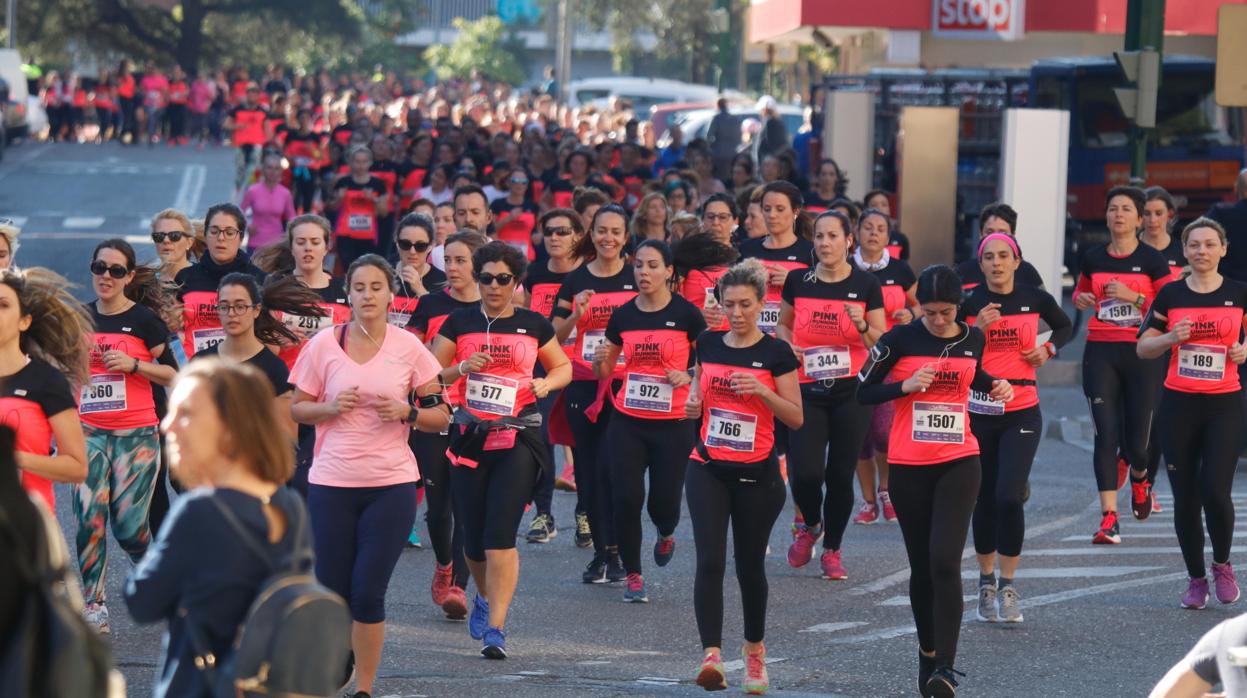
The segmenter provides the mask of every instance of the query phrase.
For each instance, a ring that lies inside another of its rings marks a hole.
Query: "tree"
[[[36,0],[22,4],[41,8],[33,13],[43,29],[54,27],[61,32],[55,39],[78,38],[95,47],[113,50],[134,57],[176,62],[188,72],[195,72],[205,60],[216,63],[260,53],[281,55],[292,42],[341,42],[357,45],[376,32],[388,41],[408,27],[402,0],[376,0],[367,4],[367,13],[356,0],[175,0],[105,0]]]
[[[642,32],[652,32],[657,40],[654,54],[661,62],[683,66],[686,79],[695,82],[712,82],[712,69],[717,52],[712,32],[714,0],[574,0],[577,18],[595,30],[609,32],[612,42],[613,69],[620,73],[631,73],[642,52],[636,38]],[[544,0],[548,17],[556,14],[558,0]]]
[[[458,17],[452,21],[459,34],[451,44],[431,46],[426,50],[424,56],[439,78],[443,80],[470,75],[474,69],[485,79],[515,84],[523,82],[526,76],[520,57],[514,49],[516,40],[509,36],[506,26],[498,16],[486,16],[474,21],[468,21]]]

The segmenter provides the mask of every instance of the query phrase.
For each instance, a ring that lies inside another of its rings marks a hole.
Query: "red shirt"
[[[690,386],[673,387],[666,377],[667,370],[687,371],[690,365],[690,355],[697,338],[707,327],[704,319],[696,307],[682,297],[674,295],[664,308],[651,312],[641,310],[635,298],[615,310],[608,322],[605,336],[610,343],[622,349],[621,355],[625,361],[620,389],[613,395],[614,406],[622,413],[641,419],[681,419]]]
[[[771,390],[776,390],[777,377],[789,374],[799,368],[796,359],[786,343],[766,335],[751,347],[731,348],[724,342],[725,332],[711,331],[702,334],[697,344],[698,382],[703,408],[699,444],[690,457],[704,462],[703,450],[713,461],[742,464],[754,464],[771,459],[775,441],[775,416],[760,397],[741,394],[732,389],[730,376],[734,373],[750,373]]]
[[[632,266],[625,264],[616,275],[604,278],[596,276],[584,265],[569,273],[561,286],[556,300],[575,304],[575,295],[585,290],[595,290],[585,311],[578,320],[575,327],[576,335],[574,350],[570,357],[573,364],[573,379],[578,380],[597,380],[592,363],[597,346],[606,341],[606,327],[613,311],[637,296]],[[565,318],[571,316],[571,310],[555,306],[552,316]],[[621,357],[613,377],[622,380],[623,357]]]
[[[878,281],[869,273],[850,266],[850,276],[838,282],[827,283],[799,272],[789,274],[782,290],[782,300],[793,309],[792,343],[803,350],[804,356],[799,376],[801,383],[854,378],[865,362],[868,352],[861,335],[845,310],[846,305],[857,306],[865,312],[884,308],[884,298]]]
[[[79,412],[83,423],[101,429],[122,430],[152,427],[158,424],[150,381],[138,373],[110,372],[105,368],[102,357],[106,351],[117,350],[144,362],[152,362],[154,358],[151,350],[166,343],[171,333],[163,321],[147,307],[137,304],[117,315],[103,315],[98,310],[97,303],[91,303],[90,308],[96,329],[90,354],[90,384],[82,386],[79,402]]]
[[[1179,392],[1201,394],[1224,394],[1238,391],[1240,387],[1237,367],[1228,358],[1229,348],[1243,338],[1243,316],[1247,303],[1247,284],[1224,277],[1221,287],[1211,293],[1197,293],[1184,281],[1169,284],[1161,289],[1152,305],[1152,311],[1146,326],[1167,333],[1184,318],[1191,322],[1190,338],[1170,350],[1165,388]],[[1165,317],[1163,324],[1157,315]]]
[[[470,373],[459,381],[463,386],[463,405],[470,413],[483,420],[513,417],[535,410],[536,399],[531,388],[540,349],[548,344],[555,336],[553,327],[547,319],[532,311],[517,307],[512,316],[488,322],[480,309],[475,307],[452,312],[441,325],[439,335],[456,344],[456,362],[464,361],[477,352],[487,353],[492,359],[482,371]]]
[[[739,245],[741,259],[752,258],[760,259],[767,267],[778,266],[791,272],[804,270],[808,268],[813,258],[813,246],[808,240],[799,237],[791,244],[784,248],[770,248],[764,244],[770,237],[762,237],[746,240]],[[779,319],[782,285],[769,284],[762,313],[757,324],[765,333],[773,335]]]
[[[1110,255],[1106,244],[1089,249],[1082,257],[1075,295],[1088,292],[1095,294],[1096,302],[1087,326],[1087,341],[1108,342],[1135,342],[1138,329],[1150,303],[1155,298],[1155,290],[1171,273],[1161,253],[1140,242],[1133,253],[1121,258]],[[1123,300],[1106,297],[1105,288],[1112,281],[1123,283],[1132,290],[1145,296],[1145,302],[1142,310]]]
[[[50,456],[53,431],[49,420],[62,412],[77,408],[71,385],[58,370],[39,358],[31,357],[29,362],[15,374],[0,379],[0,423],[13,429],[16,434],[16,450],[38,456]],[[50,480],[26,471],[18,470],[22,485],[27,492],[41,497],[52,511],[55,505],[53,484]]]

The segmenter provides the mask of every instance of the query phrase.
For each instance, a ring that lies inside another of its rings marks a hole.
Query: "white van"
[[[570,81],[568,85],[568,105],[575,107],[592,103],[603,104],[611,98],[625,99],[631,102],[635,114],[648,115],[653,105],[674,102],[714,102],[721,94],[717,88],[711,85],[696,84],[664,79],[636,77],[605,77]],[[726,91],[728,97],[740,94],[733,91]]]
[[[0,49],[0,78],[7,86],[8,91],[7,102],[0,109],[3,109],[5,131],[8,139],[18,138],[26,135],[27,129],[28,89],[26,76],[22,68],[22,62],[16,49]]]

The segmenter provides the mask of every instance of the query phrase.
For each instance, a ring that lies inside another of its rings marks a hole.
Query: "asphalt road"
[[[1065,439],[1044,438],[1033,472],[1026,550],[1018,579],[1026,620],[1018,626],[988,625],[970,621],[973,607],[968,605],[957,665],[965,673],[962,696],[1141,696],[1212,625],[1235,614],[1243,604],[1192,612],[1178,608],[1186,580],[1173,533],[1167,485],[1159,487],[1166,510],[1142,524],[1126,519],[1121,547],[1092,547],[1088,541],[1098,521],[1087,443],[1081,429],[1065,428]],[[664,569],[647,565],[648,605],[623,604],[621,585],[583,585],[579,575],[590,555],[572,543],[572,494],[557,493],[554,507],[561,533],[548,545],[519,544],[523,570],[508,629],[510,660],[484,661],[462,623],[446,622],[428,595],[434,560],[430,550],[411,550],[403,554],[388,594],[389,634],[376,696],[691,696],[703,693],[690,680],[701,657],[690,600],[694,556],[687,518],[678,527],[676,559]],[[772,534],[768,571],[771,591],[767,642],[773,691],[779,695],[913,696],[916,643],[906,596],[907,571],[899,528],[894,524],[850,527],[843,550],[849,581],[831,583],[818,578],[817,563],[796,571],[785,563],[791,504]],[[100,239],[119,235],[142,241],[150,214],[174,204],[197,215],[230,194],[232,158],[228,150],[25,144],[10,151],[0,166],[0,215],[20,219],[25,227],[18,261],[22,266],[46,265],[85,285],[91,247]],[[118,591],[131,565],[113,543],[108,566],[113,648],[134,696],[148,695],[160,651],[162,626],[136,627],[128,618]],[[1067,386],[1041,390],[1047,422],[1085,418],[1085,403],[1078,388]],[[741,632],[738,595],[730,572],[726,583],[725,658],[735,660]],[[58,488],[59,515],[71,541],[75,527],[69,509],[70,488]],[[972,549],[967,549],[963,570],[967,598],[976,591]],[[728,675],[732,693],[740,690],[740,661]],[[646,524],[645,561],[655,534]],[[143,259],[155,255],[149,243],[137,246]]]

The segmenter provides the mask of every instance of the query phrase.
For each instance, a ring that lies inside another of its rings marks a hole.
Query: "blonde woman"
[[[18,238],[21,231],[14,221],[7,219],[0,219],[0,271],[14,268],[14,261],[18,246]]]
[[[668,233],[668,225],[672,217],[672,211],[668,208],[667,201],[662,192],[654,191],[644,196],[636,208],[636,214],[632,221],[631,232],[635,243],[650,239],[666,240]]]

